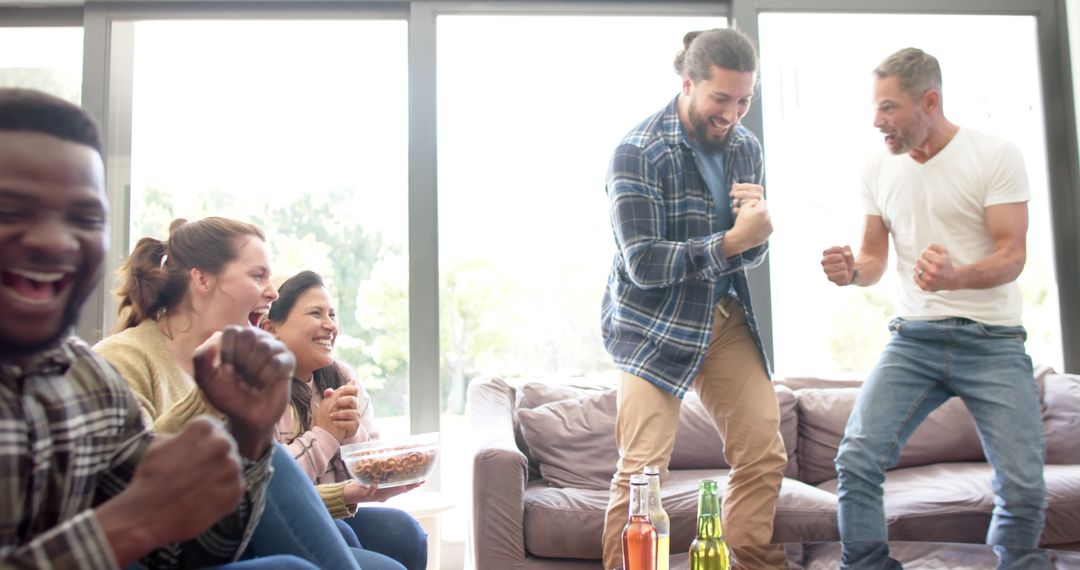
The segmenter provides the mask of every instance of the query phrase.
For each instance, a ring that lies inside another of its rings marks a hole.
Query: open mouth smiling
[[[0,272],[0,288],[10,297],[20,302],[31,305],[43,305],[53,302],[68,291],[74,279],[72,271],[36,271],[12,268]]]
[[[248,318],[248,323],[254,327],[258,327],[263,318],[268,315],[268,309],[263,308],[257,309],[249,313]]]

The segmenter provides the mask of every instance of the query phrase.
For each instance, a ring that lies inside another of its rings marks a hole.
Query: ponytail
[[[229,262],[236,258],[238,238],[252,236],[264,239],[262,232],[257,227],[247,223],[219,217],[209,217],[192,223],[182,218],[174,219],[169,228],[169,240],[163,241],[149,237],[141,238],[119,271],[120,285],[116,293],[120,300],[117,332],[138,325],[148,319],[155,319],[162,310],[172,310],[183,300],[187,292],[190,269],[197,268],[216,274]]]

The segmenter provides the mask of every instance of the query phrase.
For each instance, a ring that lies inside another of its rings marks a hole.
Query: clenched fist
[[[97,509],[96,514],[122,567],[162,545],[192,539],[237,508],[245,490],[241,462],[234,440],[217,419],[200,417],[191,421],[175,436],[157,435],[149,446],[125,489]]]
[[[950,290],[955,288],[953,282],[955,275],[955,270],[948,250],[940,244],[931,243],[922,253],[915,264],[913,279],[920,288],[926,291]]]
[[[851,284],[853,280],[854,268],[854,257],[850,247],[846,245],[844,246],[834,246],[824,250],[821,262],[822,267],[825,274],[829,280],[839,286],[845,286]]]
[[[288,402],[290,385],[295,367],[295,358],[285,345],[263,330],[252,327],[229,326],[213,336],[196,349],[193,359],[195,380],[209,404],[226,415],[241,454],[250,459],[259,459],[273,441],[273,428],[281,417]]]

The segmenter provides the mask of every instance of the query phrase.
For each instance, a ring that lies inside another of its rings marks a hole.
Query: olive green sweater
[[[132,390],[140,406],[144,420],[156,433],[177,433],[191,419],[205,414],[224,419],[222,414],[213,409],[204,399],[193,378],[182,369],[168,350],[165,336],[154,321],[148,319],[138,325],[106,338],[95,345],[94,349],[120,372]],[[355,514],[355,505],[347,505],[344,498],[344,488],[348,482],[315,485],[333,518],[343,518]]]

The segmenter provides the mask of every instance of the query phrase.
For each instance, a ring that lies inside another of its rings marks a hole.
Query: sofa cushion
[[[848,419],[853,409],[860,388],[837,388],[833,389],[804,389],[796,391],[799,439],[797,444],[800,479],[811,484],[817,484],[835,477],[834,459]],[[964,404],[957,398],[951,398],[936,410],[920,425],[904,447],[895,469],[943,462],[956,462],[985,460],[973,419]]]
[[[598,559],[602,557],[601,540],[609,493],[607,489],[583,489],[546,487],[533,482],[526,490],[524,501],[525,548],[531,555],[570,558]],[[717,479],[721,490],[726,486],[727,470],[676,470],[670,472],[662,486],[662,504],[671,521],[672,540],[670,547],[671,552],[687,549],[695,531],[698,481],[705,478]]]
[[[991,485],[992,470],[988,464],[979,462],[929,465],[888,471],[884,485],[884,503],[890,540],[960,542],[984,542],[989,527],[994,501]],[[1044,474],[1047,490],[1046,520],[1040,545],[1072,544],[1080,541],[1080,470],[1075,466],[1047,465]],[[838,482],[834,479],[819,485],[819,489],[835,493]]]
[[[565,400],[581,398],[598,393],[612,390],[613,386],[607,385],[552,384],[532,381],[521,384],[518,390],[517,407],[531,409],[549,403]]]
[[[609,492],[605,489],[558,489],[535,482],[525,489],[525,549],[533,556],[564,558],[601,559],[601,539]],[[784,478],[777,506],[777,525],[774,531],[773,542],[838,540],[836,526],[836,500],[833,494],[804,484],[796,480]],[[696,528],[698,482],[708,477],[718,481],[721,497],[727,486],[727,470],[672,470],[662,486],[662,503],[671,520],[671,552],[685,552],[693,539]]]
[[[515,392],[516,400],[515,409],[532,409],[545,404],[562,400],[577,399],[611,389],[612,386],[592,385],[555,384],[533,381],[528,381],[519,384]],[[515,413],[514,422],[515,439],[519,448],[526,456],[528,460],[529,480],[542,478],[539,468],[539,464],[525,440],[521,430],[521,426]]]
[[[968,544],[928,542],[891,542],[889,546],[889,557],[899,562],[901,568],[963,570],[984,570],[1004,567],[995,554],[994,549],[984,544]],[[808,570],[830,570],[841,568],[841,545],[837,543],[806,544],[799,567]],[[1053,566],[1060,569],[1066,566]]]
[[[1050,374],[1044,378],[1044,411],[1043,415],[1046,444],[1046,463],[1051,464],[1059,464],[1076,465],[1080,464],[1080,376],[1064,374]]]
[[[773,543],[790,543],[840,540],[837,521],[837,499],[835,494],[806,484],[795,479],[785,477],[782,482],[774,520]]]
[[[615,440],[616,390],[587,390],[568,387],[548,387],[526,384],[519,391],[521,395],[517,418],[522,438],[521,447],[539,468],[540,475],[555,486],[606,489],[614,472],[618,455]],[[722,452],[723,443],[712,419],[695,392],[688,392],[683,401],[669,469],[729,469]],[[793,477],[799,472],[796,460],[797,424],[794,393],[786,387],[777,385],[776,390],[781,416],[781,434],[785,442],[789,461],[785,474]]]
[[[886,517],[891,540],[930,540],[948,542],[984,542],[994,501],[990,485],[990,467],[984,463],[922,465],[888,472],[883,486]],[[835,491],[835,482],[819,487]]]
[[[616,465],[618,454],[615,440],[616,392],[604,391],[580,398],[547,403],[532,409],[524,408],[517,409],[517,416],[526,445],[539,465],[540,473],[548,483],[560,487],[591,489],[607,489]]]
[[[1040,546],[1070,545],[1074,549],[1080,542],[1080,465],[1045,465],[1044,476],[1047,488],[1047,503],[1045,524]]]

